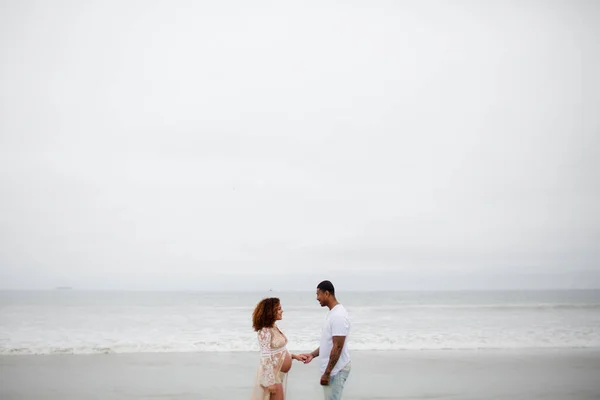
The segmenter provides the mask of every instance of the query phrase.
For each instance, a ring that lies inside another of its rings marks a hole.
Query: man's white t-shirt
[[[350,354],[348,348],[348,338],[350,327],[350,322],[347,310],[339,303],[329,311],[325,319],[322,331],[319,352],[319,356],[321,360],[321,373],[324,373],[329,363],[330,356],[333,345],[333,336],[347,336],[340,356],[330,375],[334,376],[350,362]]]

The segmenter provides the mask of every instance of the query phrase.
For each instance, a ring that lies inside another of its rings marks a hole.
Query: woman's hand
[[[277,390],[275,383],[274,385],[268,386],[267,389],[271,394],[275,394],[276,392],[276,388]]]

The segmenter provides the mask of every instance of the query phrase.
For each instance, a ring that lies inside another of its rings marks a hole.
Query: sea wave
[[[162,344],[115,346],[81,346],[75,347],[67,346],[63,347],[59,346],[9,347],[0,348],[0,355],[71,355],[151,353],[192,353],[215,352],[258,352],[258,348],[253,345],[239,345],[223,343],[202,344],[204,345],[192,344],[166,345]],[[544,349],[585,349],[600,348],[600,343],[555,343],[493,343],[453,343],[412,343],[380,342],[376,343],[350,343],[351,351],[401,351],[454,350],[511,350]],[[306,351],[315,347],[317,343],[299,343],[288,347],[292,351]]]
[[[252,307],[239,305],[252,302],[229,295],[208,297],[188,296],[157,298],[153,293],[120,298],[116,304],[108,294],[71,293],[67,304],[63,297],[57,298],[25,294],[5,298],[4,303],[0,302],[0,355],[53,354],[103,354],[175,352],[258,352],[256,335],[252,329]],[[588,293],[567,295],[563,294],[552,296],[529,293],[530,300],[508,294],[476,297],[454,294],[424,296],[394,295],[357,295],[344,304],[349,311],[352,327],[349,342],[351,350],[421,350],[591,348],[600,348],[600,296]],[[326,309],[293,298],[284,304],[284,319],[279,324],[290,340],[288,348],[293,351],[309,351],[317,346]]]

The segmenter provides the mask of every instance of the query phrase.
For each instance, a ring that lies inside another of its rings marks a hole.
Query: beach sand
[[[600,350],[501,350],[461,351],[457,350],[435,351],[352,351],[353,368],[346,386],[344,399],[487,399],[491,400],[504,399],[600,399]],[[151,353],[84,355],[0,356],[0,399],[222,399],[243,400],[248,398],[258,360],[258,354],[245,352],[217,353]],[[307,366],[295,361],[289,376],[288,400],[322,399],[317,359]]]

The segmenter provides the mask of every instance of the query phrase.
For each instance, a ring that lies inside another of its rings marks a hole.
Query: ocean
[[[327,309],[320,307],[313,292],[247,292],[229,293],[195,292],[128,292],[57,290],[53,291],[0,291],[0,355],[183,352],[239,352],[258,351],[256,336],[252,329],[251,314],[257,302],[267,296],[280,297],[284,311],[283,318],[279,325],[289,338],[288,348],[297,351],[312,350],[318,346],[320,331]],[[573,291],[507,291],[403,292],[339,292],[338,299],[349,311],[352,323],[349,343],[351,350],[379,350],[568,349],[600,348],[600,290],[577,290]]]

